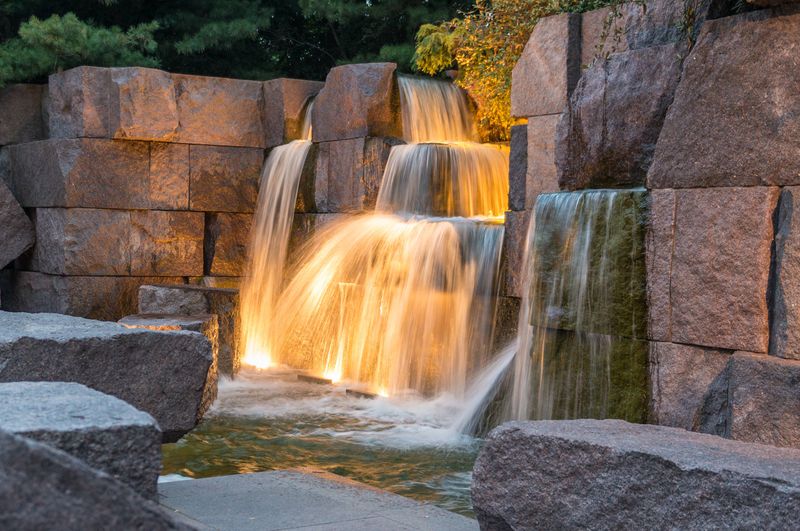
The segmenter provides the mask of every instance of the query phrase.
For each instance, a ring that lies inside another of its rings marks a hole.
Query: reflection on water
[[[302,467],[312,467],[351,478],[392,492],[435,504],[448,510],[472,516],[469,492],[472,469],[479,445],[478,440],[459,433],[450,427],[461,406],[455,400],[444,397],[434,400],[416,397],[364,399],[345,395],[346,385],[330,386],[298,382],[295,373],[287,370],[271,370],[260,372],[243,372],[236,380],[221,383],[218,401],[198,428],[177,443],[163,446],[164,462],[163,474],[177,474],[194,478]]]

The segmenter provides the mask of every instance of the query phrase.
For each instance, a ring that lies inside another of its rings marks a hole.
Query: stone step
[[[478,458],[473,474],[472,500],[483,529],[698,529],[721,528],[754,529],[796,529],[800,505],[800,450],[739,442],[667,427],[631,424],[615,420],[575,420],[564,421],[510,422],[492,432]]]
[[[475,520],[423,503],[324,472],[285,470],[162,483],[158,486],[162,505],[180,515],[201,523],[213,529],[260,530],[318,529],[333,530],[434,530],[439,531],[478,530],[478,524]]]
[[[98,391],[113,395],[150,414],[158,421],[165,441],[174,441],[194,427],[211,404],[204,402],[204,389],[213,360],[209,341],[199,333],[182,331],[166,332],[127,328],[116,323],[96,321],[56,314],[37,314],[0,312],[0,382],[39,381],[69,381],[81,383]]]
[[[197,527],[165,511],[154,502],[142,497],[134,490],[103,472],[93,469],[82,461],[50,446],[0,430],[0,525],[3,529],[26,530],[51,529],[69,530],[104,529],[189,530]]]
[[[81,384],[64,382],[14,382],[0,384],[0,429],[41,442],[65,452],[108,474],[131,487],[144,497],[155,499],[157,494],[157,481],[161,466],[161,432],[154,418],[117,398],[93,390]]]

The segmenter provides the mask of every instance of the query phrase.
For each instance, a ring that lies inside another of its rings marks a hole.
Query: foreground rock
[[[482,529],[657,529],[702,529],[734,523],[736,528],[794,528],[800,508],[800,451],[731,441],[716,437],[665,427],[629,424],[622,421],[577,420],[568,421],[512,422],[504,425],[492,432],[475,465],[472,492],[474,508]]]
[[[176,520],[155,503],[140,496],[133,490],[104,473],[91,468],[81,461],[61,451],[31,440],[0,431],[0,528],[19,530],[59,529],[64,530],[113,529],[180,530],[196,528]]]
[[[61,382],[15,382],[0,384],[0,429],[44,443],[61,450],[85,462],[92,467],[103,471],[137,491],[142,496],[155,500],[157,493],[157,481],[161,466],[161,432],[155,420],[149,415],[116,398],[90,389],[80,384]]]
[[[159,423],[165,441],[174,441],[193,428],[205,412],[204,389],[212,362],[211,346],[204,336],[191,332],[165,332],[129,329],[115,323],[95,321],[55,314],[35,314],[0,312],[0,382],[33,381],[73,381],[115,396],[152,415]]]
[[[218,320],[218,369],[220,374],[233,377],[238,371],[241,364],[241,353],[239,347],[238,289],[182,285],[147,285],[139,287],[138,302],[138,310],[140,314],[167,314],[191,316],[206,314],[215,314]]]

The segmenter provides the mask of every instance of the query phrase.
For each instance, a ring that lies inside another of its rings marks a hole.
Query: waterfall
[[[526,251],[525,293],[520,317],[512,387],[505,418],[512,419],[621,418],[632,421],[644,421],[647,394],[645,273],[644,268],[644,236],[647,214],[647,195],[643,190],[591,190],[579,192],[544,194],[538,198],[530,226]]]
[[[302,138],[274,148],[269,154],[262,171],[256,211],[250,235],[247,266],[240,291],[240,303],[243,335],[242,340],[245,363],[258,367],[267,367],[272,356],[271,329],[274,318],[273,311],[283,283],[289,238],[300,179],[311,144],[311,113],[313,106],[313,99],[306,103],[301,131]]]
[[[276,298],[265,297],[272,309],[246,326],[259,328],[246,334],[266,338],[270,360],[338,380],[354,381],[375,392],[393,395],[411,393],[433,396],[443,393],[464,397],[469,379],[490,360],[496,288],[503,233],[502,217],[507,205],[508,148],[477,144],[471,109],[463,92],[448,82],[399,77],[405,141],[410,143],[392,148],[381,185],[376,213],[349,217],[320,229],[295,259],[290,281]],[[253,261],[252,270],[268,266],[274,255],[267,253],[270,258],[259,264]],[[253,241],[254,248],[266,247],[263,241]],[[255,239],[264,238],[266,233],[257,231]],[[275,208],[266,202],[258,208]]]

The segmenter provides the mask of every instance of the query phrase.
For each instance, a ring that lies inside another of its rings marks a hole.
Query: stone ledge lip
[[[557,439],[603,447],[619,454],[640,453],[658,457],[670,462],[683,470],[704,470],[718,473],[730,472],[773,483],[777,487],[795,491],[800,497],[800,449],[780,448],[767,445],[739,442],[711,435],[686,431],[682,429],[662,426],[633,424],[619,420],[571,420],[559,421],[510,422],[492,431],[489,439],[495,439],[518,432],[521,437]],[[778,485],[776,479],[786,483]]]

